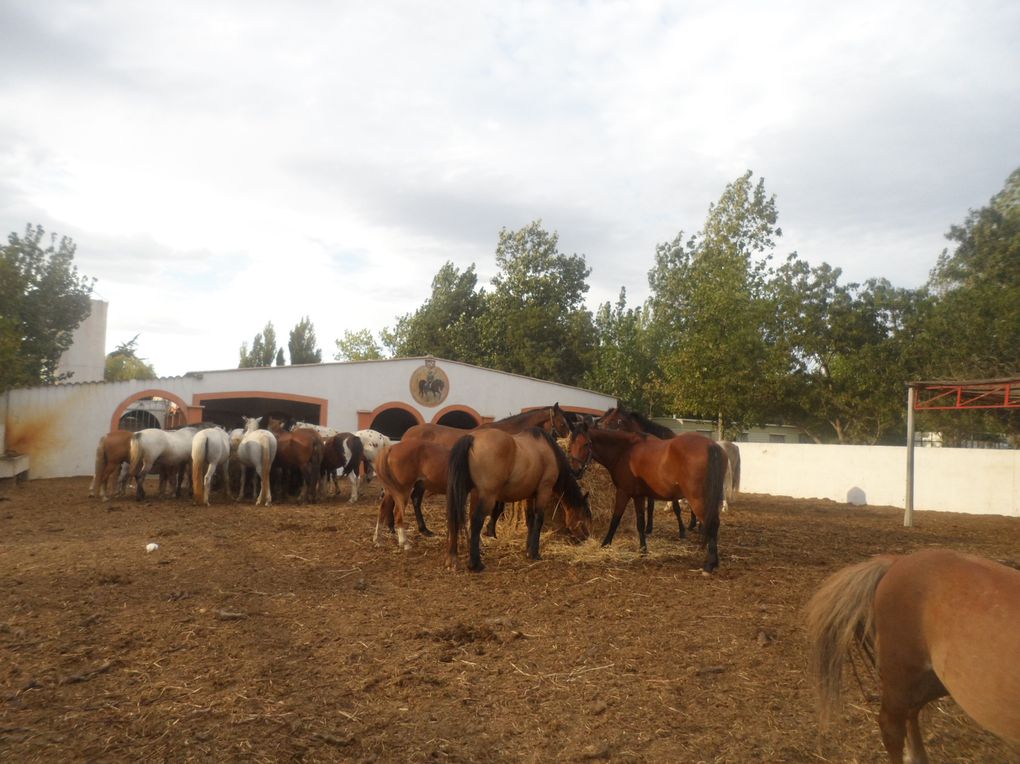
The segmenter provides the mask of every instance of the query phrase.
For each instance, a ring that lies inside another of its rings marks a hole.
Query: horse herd
[[[357,500],[360,481],[375,472],[384,488],[374,535],[377,545],[386,526],[393,530],[400,548],[409,547],[403,515],[412,506],[421,535],[431,536],[420,507],[425,494],[447,495],[447,568],[457,568],[459,536],[467,531],[469,570],[482,571],[480,536],[488,516],[487,535],[495,536],[496,523],[506,502],[524,502],[527,527],[526,556],[539,560],[539,540],[547,507],[562,507],[567,531],[579,541],[591,534],[592,512],[578,481],[593,461],[604,466],[616,490],[612,517],[602,545],[610,545],[628,503],[634,502],[640,550],[647,553],[646,534],[651,532],[654,500],[672,501],[681,537],[686,533],[679,502],[685,500],[692,512],[690,528],[701,525],[705,574],[718,569],[720,512],[739,487],[739,449],[692,432],[676,434],[618,406],[597,419],[570,414],[554,404],[466,430],[431,424],[415,425],[397,443],[370,429],[346,434],[299,423],[291,428],[252,418],[230,433],[216,426],[202,425],[172,430],[114,431],[100,438],[91,492],[107,498],[107,484],[119,473],[120,491],[133,476],[138,499],[144,497],[143,478],[154,468],[160,471],[160,493],[175,473],[178,491],[190,461],[194,503],[208,504],[212,478],[220,470],[227,486],[227,466],[233,458],[242,470],[238,501],[244,496],[246,473],[251,469],[260,484],[255,503],[271,506],[273,471],[300,483],[301,499],[315,501],[322,480],[333,483],[346,474],[352,481],[352,502]],[[947,550],[927,550],[904,556],[884,555],[837,572],[823,582],[805,609],[815,680],[824,720],[837,702],[847,657],[856,651],[878,669],[881,686],[880,731],[890,762],[902,762],[905,749],[913,762],[927,762],[918,713],[929,701],[949,694],[980,725],[1012,743],[1020,741],[1020,571],[992,561]],[[565,450],[555,438],[568,438]]]

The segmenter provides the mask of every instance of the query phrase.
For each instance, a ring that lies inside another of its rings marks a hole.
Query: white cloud
[[[725,184],[752,168],[778,197],[785,250],[839,266],[854,280],[881,275],[904,287],[920,285],[944,244],[942,233],[998,190],[1020,155],[1020,51],[1014,44],[1020,9],[1009,3],[778,3],[448,3],[443,5],[243,2],[140,4],[112,1],[94,3],[0,4],[0,20],[11,42],[0,49],[0,226],[11,232],[36,221],[77,240],[79,270],[99,278],[98,292],[111,301],[109,347],[141,331],[140,347],[162,374],[235,365],[238,347],[272,319],[281,340],[303,315],[311,316],[326,358],[345,329],[380,328],[421,304],[441,263],[477,264],[482,282],[492,275],[497,232],[541,218],[567,253],[585,253],[592,268],[592,302],[615,298],[622,285],[634,301],[643,298],[656,244],[697,229]]]

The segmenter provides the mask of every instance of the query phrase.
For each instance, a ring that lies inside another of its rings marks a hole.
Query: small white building
[[[0,421],[6,421],[4,448],[30,456],[32,478],[62,477],[93,474],[96,444],[103,434],[118,428],[140,429],[140,411],[161,409],[165,427],[210,420],[228,427],[240,426],[240,416],[278,415],[347,431],[370,428],[397,439],[415,423],[436,423],[467,428],[556,402],[565,410],[598,415],[617,403],[614,397],[574,387],[447,360],[417,357],[386,360],[192,372],[178,377],[118,382],[75,383],[13,390],[0,394]]]

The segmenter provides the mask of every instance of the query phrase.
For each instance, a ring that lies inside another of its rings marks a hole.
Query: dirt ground
[[[725,516],[720,538],[722,568],[713,578],[700,575],[702,551],[695,540],[678,541],[671,513],[661,504],[647,559],[636,556],[634,535],[620,534],[609,551],[545,535],[540,563],[523,556],[523,531],[504,518],[498,539],[485,544],[483,573],[449,572],[443,568],[443,504],[426,505],[433,539],[411,532],[411,551],[371,544],[378,489],[351,506],[344,495],[313,505],[280,504],[267,509],[215,499],[212,508],[194,508],[188,499],[101,502],[86,498],[88,478],[0,483],[0,761],[432,761],[883,762],[872,676],[848,683],[844,716],[824,738],[816,731],[814,698],[806,678],[801,608],[824,575],[875,553],[943,545],[1007,561],[1020,560],[1020,520],[918,511],[914,529],[902,528],[902,511],[743,494]],[[923,726],[935,762],[1020,762],[1020,753],[975,727],[949,699],[928,711]]]

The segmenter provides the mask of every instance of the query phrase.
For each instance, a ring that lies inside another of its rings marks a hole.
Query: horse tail
[[[845,660],[854,644],[860,645],[867,659],[874,665],[874,638],[873,605],[877,586],[895,560],[890,556],[879,556],[858,564],[844,568],[824,580],[805,608],[806,631],[810,645],[810,665],[819,702],[819,720],[823,728],[827,725],[833,712],[838,710]]]
[[[137,479],[140,477],[136,474],[142,465],[143,457],[140,441],[141,432],[137,432],[132,435],[129,449],[130,459],[130,473]]]
[[[192,484],[193,502],[201,504],[204,500],[204,477],[208,462],[209,442],[209,436],[203,435],[201,439],[196,438],[193,442],[192,455]]]
[[[364,445],[359,436],[349,436],[344,442],[350,452],[350,456],[347,461],[342,470],[342,476],[346,476],[353,470],[359,469],[364,456]]]
[[[466,517],[465,508],[468,494],[474,486],[471,478],[469,464],[469,456],[474,440],[474,435],[464,435],[454,446],[450,454],[449,469],[447,489],[447,512],[448,522],[452,531],[456,533],[464,526]]]
[[[706,538],[713,538],[719,527],[721,505],[724,498],[724,493],[726,473],[725,454],[719,443],[711,442],[709,446],[704,488],[704,518]]]
[[[100,438],[96,451],[95,458],[95,468],[94,477],[89,489],[88,495],[91,497],[95,495],[95,491],[100,488],[100,483],[103,479],[107,462],[105,445],[106,441],[106,434]]]

